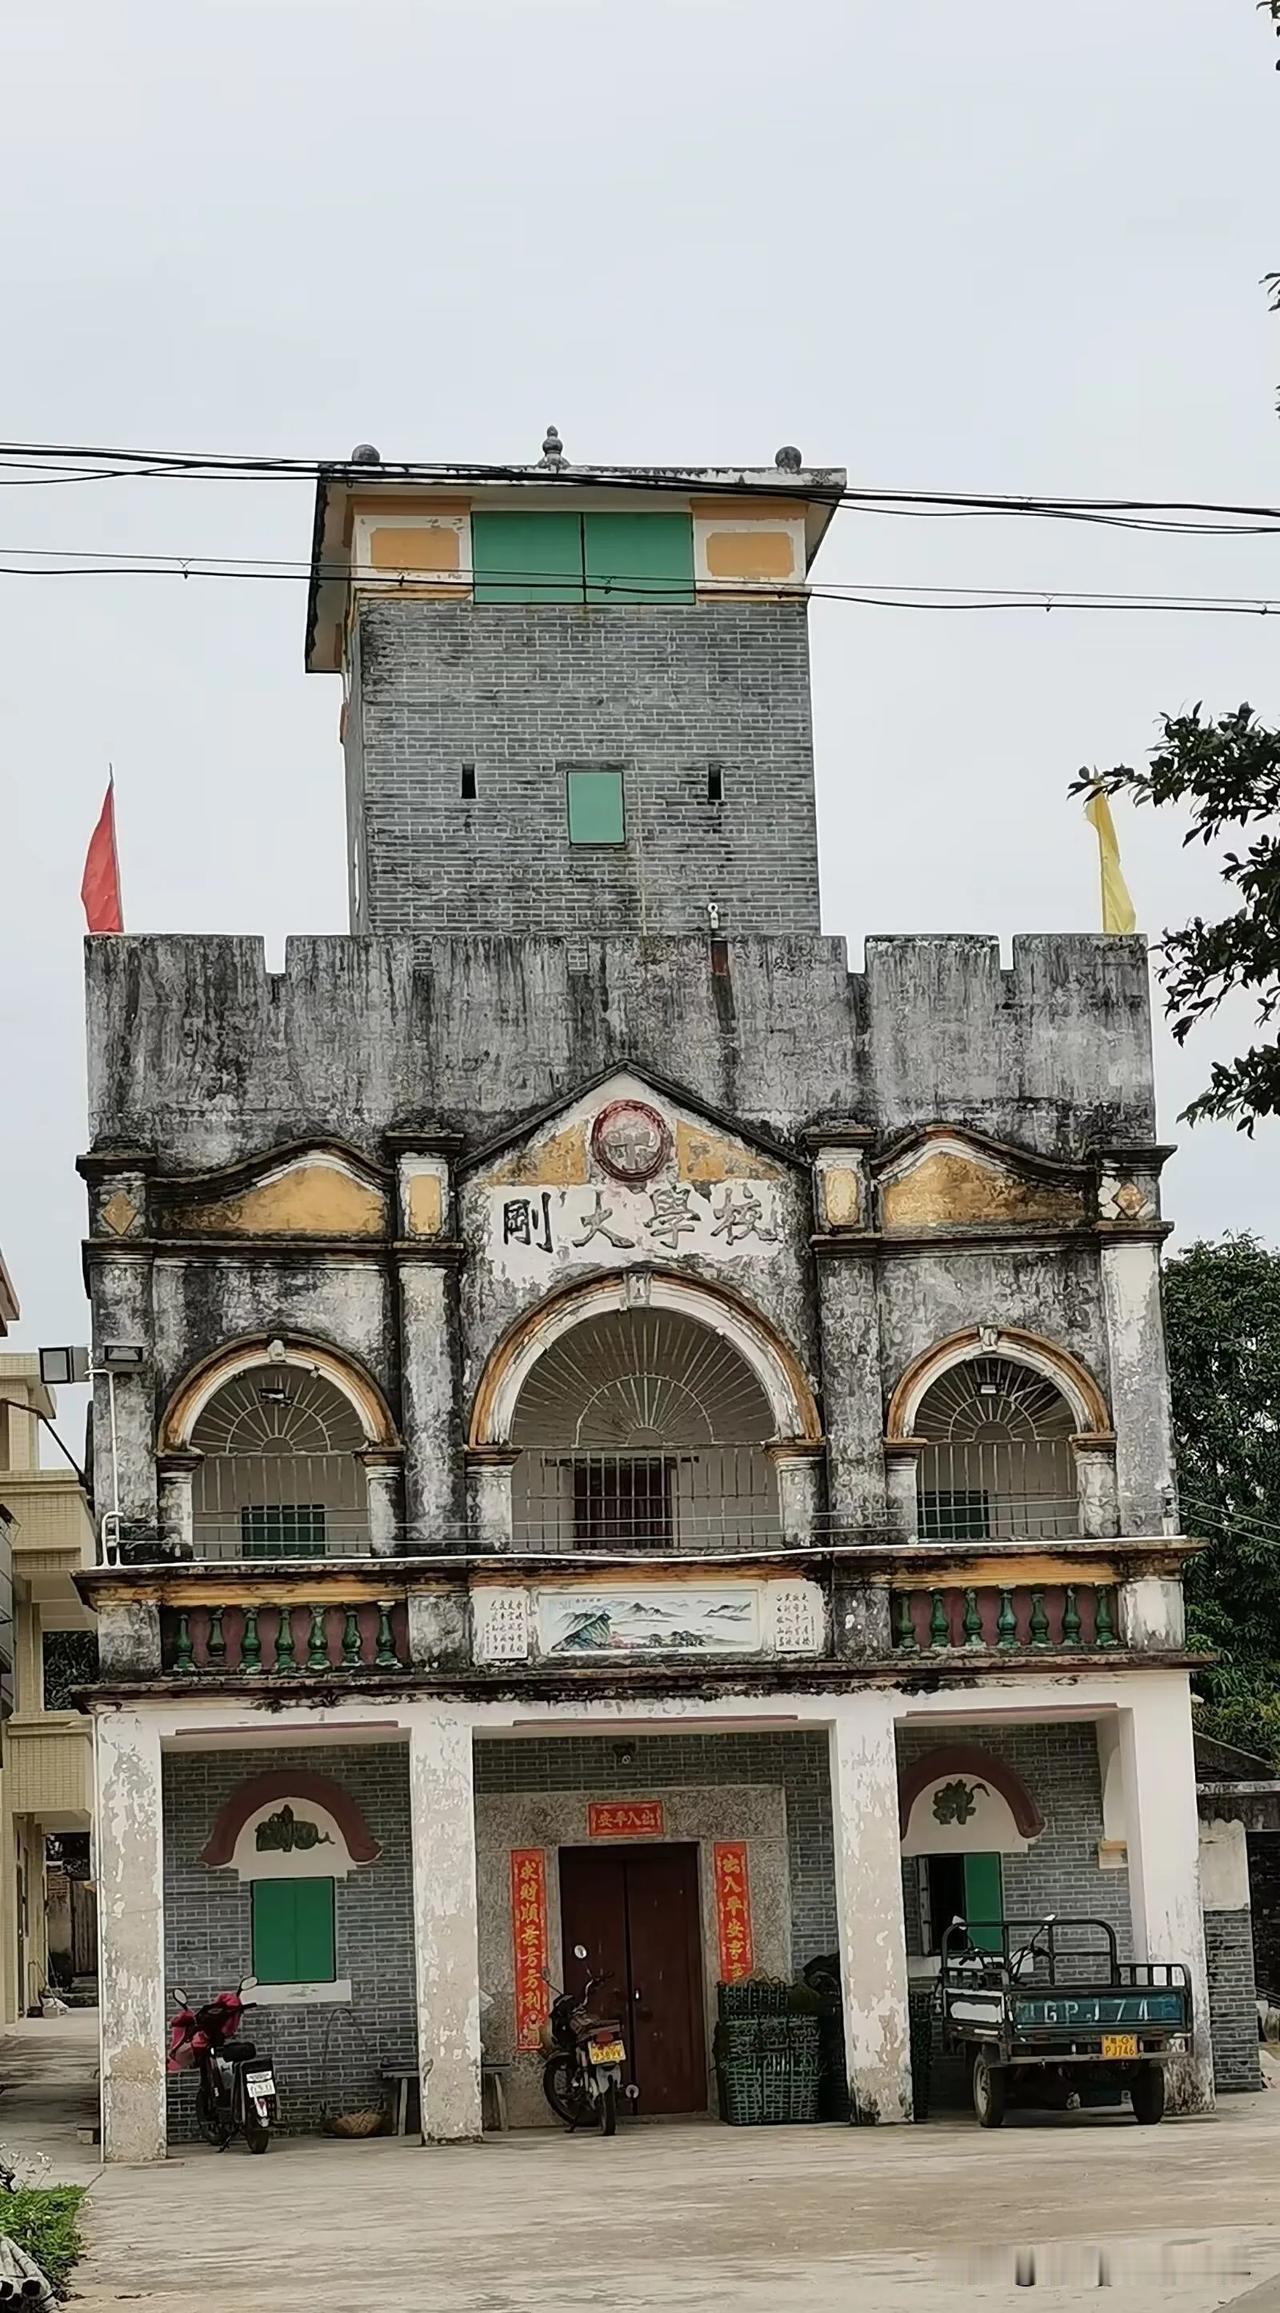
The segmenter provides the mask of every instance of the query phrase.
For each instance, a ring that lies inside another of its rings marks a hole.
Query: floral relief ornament
[[[934,1794],[931,1811],[939,1824],[966,1824],[977,1811],[977,1794],[987,1794],[988,1787],[980,1782],[970,1783],[958,1778],[940,1786]]]
[[[621,1100],[610,1103],[596,1116],[591,1133],[591,1150],[598,1164],[613,1179],[626,1185],[639,1185],[653,1178],[670,1154],[671,1140],[667,1124],[659,1112],[648,1104],[633,1100]]]

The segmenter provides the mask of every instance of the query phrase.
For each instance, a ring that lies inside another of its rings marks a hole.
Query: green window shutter
[[[583,518],[587,601],[594,603],[693,603],[694,593],[692,518],[685,512],[640,513],[587,513]]]
[[[569,840],[573,845],[622,845],[625,841],[625,811],[622,770],[615,768],[583,768],[568,768],[566,777]]]
[[[332,1982],[335,1975],[334,1880],[261,1879],[252,1883],[252,1949],[254,1973],[262,1983]]]
[[[241,1511],[242,1555],[249,1558],[318,1557],[325,1555],[326,1517],[324,1504],[290,1505],[245,1506]]]
[[[478,602],[582,602],[584,598],[581,516],[566,512],[476,512],[472,518],[472,549],[474,573],[474,599]]]
[[[1000,1856],[994,1853],[975,1853],[964,1856],[965,1914],[969,1922],[988,1923],[971,1928],[971,1939],[978,1948],[998,1951],[1002,1948],[999,1927],[989,1924],[1004,1922]]]

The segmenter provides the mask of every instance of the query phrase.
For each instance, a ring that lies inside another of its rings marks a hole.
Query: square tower
[[[309,670],[342,673],[351,929],[363,933],[638,935],[707,931],[812,935],[820,925],[807,625],[808,569],[846,483],[842,470],[807,470],[790,450],[769,470],[573,469],[551,430],[540,466],[496,471],[392,469],[365,450],[318,480],[307,647]]]

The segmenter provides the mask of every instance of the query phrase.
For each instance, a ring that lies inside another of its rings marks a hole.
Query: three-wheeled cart
[[[1117,2091],[1127,2091],[1136,2121],[1151,2125],[1163,2118],[1166,2062],[1191,2048],[1192,2000],[1188,1968],[1177,1962],[1119,1962],[1115,1930],[1102,1919],[1052,1918],[1038,1921],[954,1922],[944,1937],[939,1984],[944,2051],[969,2057],[973,2107],[981,2126],[999,2127],[1010,2102],[1064,2111],[1083,2103],[1113,2102]]]

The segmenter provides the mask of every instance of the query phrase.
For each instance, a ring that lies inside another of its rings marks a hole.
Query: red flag
[[[122,906],[114,818],[114,782],[111,775],[100,814],[88,847],[81,887],[81,893],[89,932],[96,934],[123,932]]]

